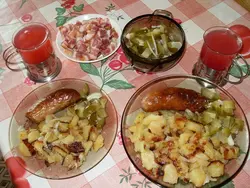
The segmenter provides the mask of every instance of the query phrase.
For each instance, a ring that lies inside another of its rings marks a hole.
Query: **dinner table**
[[[121,118],[126,104],[135,91],[144,84],[158,77],[176,74],[192,74],[193,65],[197,62],[201,48],[203,44],[203,33],[209,28],[215,26],[225,26],[229,27],[233,25],[240,24],[250,27],[250,13],[239,4],[233,0],[114,0],[0,0],[0,51],[1,55],[0,60],[0,150],[10,175],[12,183],[19,188],[27,188],[31,187],[38,188],[67,188],[71,187],[78,188],[109,188],[113,187],[134,188],[152,188],[158,186],[143,176],[133,165],[130,161],[124,149],[121,136]],[[8,69],[2,56],[5,49],[11,45],[13,33],[21,26],[32,22],[37,22],[45,24],[49,29],[52,35],[53,46],[56,54],[62,62],[62,68],[60,73],[54,80],[66,78],[75,78],[85,80],[93,83],[100,87],[109,95],[113,102],[117,111],[118,119],[118,131],[113,145],[111,149],[104,159],[96,166],[87,172],[76,177],[62,180],[56,180],[41,178],[25,170],[17,161],[11,152],[9,142],[9,130],[11,118],[17,106],[26,95],[44,83],[36,83],[27,77],[27,72],[23,71],[15,72]],[[118,23],[121,29],[132,19],[143,14],[150,14],[157,9],[163,9],[172,13],[175,20],[180,23],[186,35],[187,43],[184,54],[179,63],[168,71],[153,73],[144,73],[131,69],[130,64],[125,55],[121,47],[111,56],[101,62],[89,64],[79,63],[69,60],[62,55],[57,48],[55,42],[58,28],[74,17],[86,14],[100,14],[105,15],[114,20]],[[248,76],[242,83],[235,85],[227,83],[224,87],[238,102],[242,108],[249,122],[250,122],[250,80]],[[243,168],[234,179],[224,186],[228,188],[245,188],[250,187],[250,161],[248,157],[248,160]],[[110,71],[109,82],[105,82],[99,73],[101,65]],[[0,187],[11,187],[11,182],[4,178],[0,180]],[[237,75],[239,71],[231,68],[230,75]],[[246,73],[246,66],[242,65],[241,70]],[[0,167],[0,175],[4,167]],[[246,62],[250,63],[249,58]]]

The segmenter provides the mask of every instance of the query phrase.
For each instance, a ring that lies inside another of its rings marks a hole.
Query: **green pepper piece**
[[[134,45],[130,48],[137,54],[138,54],[138,47],[135,45]]]
[[[168,45],[167,44],[168,40],[166,35],[165,34],[161,34],[161,37],[163,45],[165,52],[165,53],[169,52]]]
[[[208,124],[212,122],[216,117],[216,113],[208,111],[204,111],[202,114],[202,121],[204,124]]]
[[[71,106],[67,108],[67,112],[65,113],[69,116],[72,116],[76,115],[76,110],[75,112],[74,106]]]
[[[95,112],[96,111],[96,107],[94,105],[90,105],[87,107],[86,108],[83,112],[82,116],[84,117],[82,118],[87,118],[91,116],[91,114]]]
[[[103,97],[100,99],[101,108],[104,108],[105,109],[107,103],[107,99]]]
[[[146,48],[142,54],[141,55],[142,57],[147,58],[151,55],[151,52],[149,48]]]
[[[235,120],[236,119],[230,116],[224,116],[226,117],[221,117],[223,127],[228,128],[232,128],[234,124]]]
[[[185,116],[187,119],[191,119],[191,121],[194,117],[195,115],[196,114],[191,111],[192,110],[187,109],[185,111]]]
[[[86,98],[88,96],[89,92],[89,87],[87,83],[84,83],[83,86],[83,88],[80,92],[80,94],[82,98]]]
[[[225,137],[229,137],[231,133],[229,128],[225,127],[227,128],[223,128],[221,131],[224,136],[225,134]]]
[[[232,128],[231,129],[231,133],[237,134],[239,132],[237,131],[242,131],[244,127],[244,121],[238,118],[235,118],[234,124]]]
[[[162,33],[160,28],[156,28],[152,30],[152,34],[155,36],[160,36]]]
[[[201,95],[205,97],[210,100],[216,100],[220,99],[220,97],[219,93],[214,90],[213,90],[206,88],[201,88]]]
[[[97,116],[101,118],[106,118],[107,117],[107,113],[106,113],[105,109],[101,108],[97,110]]]
[[[91,100],[91,105],[95,107],[95,110],[97,110],[101,108],[102,108],[102,106],[99,99],[95,99]]]
[[[95,112],[91,114],[89,118],[89,124],[92,125],[96,126],[97,122],[97,116],[96,112]]]
[[[159,55],[164,56],[165,53],[163,45],[159,42],[161,41],[157,41],[157,46],[159,54]]]
[[[222,126],[222,124],[220,120],[216,119],[214,119],[210,125],[209,128],[210,135],[214,135],[215,134],[219,131]]]
[[[213,101],[211,104],[211,108],[215,110],[217,114],[220,114],[218,115],[222,114],[223,110],[222,112],[222,106],[223,102],[220,100],[215,100],[217,101]]]
[[[99,130],[100,129],[104,126],[105,122],[105,118],[97,118],[96,122],[96,126]]]
[[[234,102],[230,100],[224,100],[222,106],[222,110],[224,115],[233,115],[234,114],[235,106]]]
[[[78,108],[80,109],[76,109],[76,113],[79,118],[84,118],[84,114],[83,116],[84,112],[84,108]]]

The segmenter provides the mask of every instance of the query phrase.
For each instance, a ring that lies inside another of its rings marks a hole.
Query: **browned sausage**
[[[196,112],[201,112],[205,109],[205,105],[207,101],[205,97],[202,96],[198,93],[192,90],[183,88],[170,87],[163,90],[157,91],[152,92],[146,95],[142,100],[142,106],[143,110],[147,112],[151,112],[161,110],[171,110],[184,111],[182,110],[188,109],[192,111],[193,112],[198,111]]]
[[[44,120],[47,115],[56,113],[57,112],[64,109],[65,108],[76,102],[80,99],[80,95],[76,90],[72,89],[61,89],[54,92],[49,95],[32,110],[26,113],[26,117],[32,121],[32,122],[39,123]]]

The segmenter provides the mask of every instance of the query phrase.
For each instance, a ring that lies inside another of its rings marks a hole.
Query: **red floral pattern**
[[[180,19],[175,18],[173,19],[179,24],[183,23],[182,22]]]
[[[129,63],[130,65],[130,61],[128,61],[124,53],[120,54],[119,58],[122,63],[123,61],[123,63],[128,65]]]
[[[109,67],[113,70],[120,70],[122,67],[122,62],[118,60],[113,60],[109,63]]]
[[[31,80],[27,77],[26,77],[24,81],[24,83],[28,85],[29,86],[35,85],[35,82]]]
[[[117,135],[118,139],[118,143],[119,145],[123,145],[122,140],[121,133],[120,131]]]
[[[118,47],[117,53],[119,54],[123,54],[123,51],[121,47],[119,49]]]
[[[21,19],[23,22],[28,22],[32,20],[32,15],[28,14],[26,14],[22,16]]]
[[[67,9],[69,9],[75,4],[75,0],[61,0],[64,2],[60,5],[63,7]]]

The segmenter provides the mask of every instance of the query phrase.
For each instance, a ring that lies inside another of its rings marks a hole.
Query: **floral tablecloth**
[[[72,17],[79,15],[91,13],[95,13],[107,15],[117,21],[122,28],[130,19],[142,14],[151,13],[156,9],[165,9],[173,13],[174,17],[182,22],[182,26],[186,34],[188,44],[184,56],[177,66],[167,72],[154,74],[143,74],[130,69],[129,64],[120,48],[112,57],[101,63],[93,64],[84,64],[80,65],[66,59],[55,50],[62,62],[62,70],[60,74],[56,79],[65,78],[78,78],[92,82],[102,87],[111,97],[115,105],[120,120],[125,105],[132,94],[141,86],[145,83],[155,78],[163,75],[178,74],[190,74],[194,63],[197,61],[202,44],[202,37],[205,30],[211,26],[220,25],[224,25],[228,26],[236,24],[242,24],[250,27],[250,13],[232,0],[131,0],[16,0],[0,0],[0,50],[1,56],[4,49],[10,45],[12,35],[16,28],[26,23],[33,22],[41,22],[47,25],[51,31],[54,42],[57,31],[57,27],[63,24]],[[122,145],[120,133],[118,133],[114,144],[110,152],[100,164],[93,169],[83,175],[71,179],[58,181],[39,178],[25,171],[16,161],[11,155],[8,142],[8,131],[11,116],[20,101],[30,92],[41,84],[35,83],[28,79],[25,72],[12,72],[8,70],[2,57],[0,58],[0,148],[11,174],[13,181],[17,187],[34,187],[39,188],[52,187],[65,188],[72,187],[76,188],[81,187],[87,188],[112,187],[124,187],[144,188],[157,187],[140,174],[133,166],[127,157]],[[250,80],[248,77],[242,84],[238,85],[227,84],[225,87],[239,102],[250,121]],[[231,182],[225,186],[230,187],[244,188],[250,187],[250,161],[248,161],[241,173]],[[230,74],[238,74],[233,69]],[[241,70],[245,71],[244,66]]]

